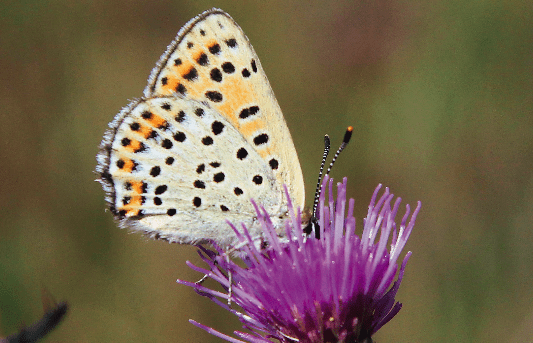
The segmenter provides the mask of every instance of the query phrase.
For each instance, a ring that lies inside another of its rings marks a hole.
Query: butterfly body
[[[99,180],[106,192],[106,199],[120,226],[143,232],[152,237],[180,243],[193,244],[213,241],[222,246],[230,246],[237,243],[237,238],[226,221],[236,224],[245,223],[252,235],[260,237],[261,231],[251,198],[266,209],[281,235],[288,208],[283,189],[285,183],[294,204],[301,208],[304,204],[304,190],[302,172],[290,134],[278,104],[257,56],[244,33],[229,15],[219,9],[212,9],[201,14],[185,25],[163,55],[152,72],[142,98],[131,103],[116,116],[105,135],[97,157]]]

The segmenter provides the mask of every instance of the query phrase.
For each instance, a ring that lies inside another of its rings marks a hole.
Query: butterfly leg
[[[229,283],[228,294],[228,305],[231,309],[232,290],[232,273],[230,269],[228,269],[228,279]],[[226,253],[226,261],[229,266],[229,255],[230,254]]]
[[[195,282],[195,284],[201,285],[208,277],[208,274],[205,274],[201,279]]]

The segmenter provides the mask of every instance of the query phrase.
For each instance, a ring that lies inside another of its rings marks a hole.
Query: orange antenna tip
[[[346,144],[350,141],[353,131],[353,127],[351,126],[349,126],[346,131],[344,136],[343,143]]]

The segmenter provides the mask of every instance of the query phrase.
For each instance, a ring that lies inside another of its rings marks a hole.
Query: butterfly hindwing
[[[219,241],[232,235],[231,228],[226,224],[226,220],[238,223],[243,222],[251,226],[255,211],[250,201],[251,197],[259,199],[268,211],[274,213],[279,212],[283,201],[281,188],[272,171],[257,152],[252,149],[235,128],[206,105],[189,99],[172,95],[138,101],[120,113],[112,124],[106,138],[108,149],[101,150],[101,165],[106,166],[100,173],[108,176],[105,187],[108,191],[108,201],[121,226],[143,231],[153,236],[183,243],[203,242],[208,239]]]

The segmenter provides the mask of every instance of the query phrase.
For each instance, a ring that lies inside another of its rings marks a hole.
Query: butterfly
[[[302,208],[305,201],[303,176],[297,154],[285,120],[258,57],[245,34],[235,21],[224,11],[215,8],[202,13],[188,22],[178,33],[152,71],[142,98],[133,101],[115,116],[103,138],[97,158],[96,172],[103,187],[109,207],[120,227],[142,232],[153,238],[186,244],[216,243],[223,247],[232,246],[239,241],[227,221],[237,224],[243,223],[253,237],[260,237],[262,232],[251,198],[266,209],[279,233],[283,235],[283,224],[288,215],[288,207],[283,185],[285,184],[295,207]]]

